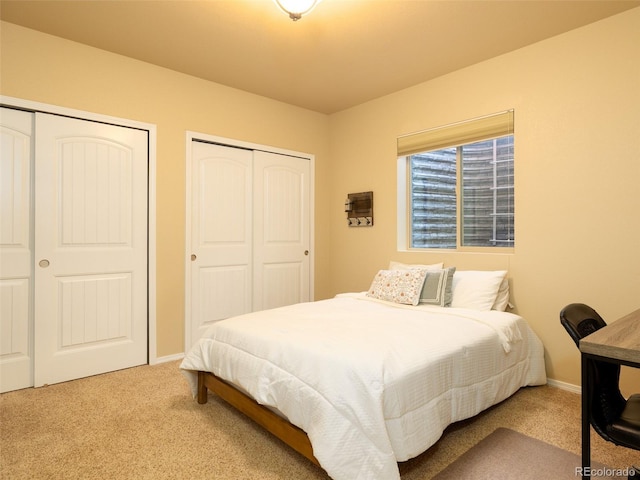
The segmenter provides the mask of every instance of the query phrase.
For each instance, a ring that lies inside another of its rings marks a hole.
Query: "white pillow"
[[[484,311],[491,310],[496,300],[499,289],[508,272],[504,271],[462,271],[456,270],[453,277],[453,282],[452,289],[453,295],[451,307],[456,308],[465,308]]]
[[[416,306],[419,302],[420,296],[427,272],[427,269],[410,269],[408,270],[381,270],[376,274],[366,295],[370,297],[391,302]]]
[[[509,282],[507,277],[505,276],[499,288],[496,299],[491,310],[506,311],[509,304],[510,293],[509,286]]]
[[[394,261],[390,261],[389,270],[398,270],[419,269],[436,270],[443,269],[443,262],[439,263],[426,265],[418,264],[406,264]]]

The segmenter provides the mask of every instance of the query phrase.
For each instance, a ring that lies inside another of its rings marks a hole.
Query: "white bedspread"
[[[188,353],[181,365],[195,395],[197,370],[208,371],[242,388],[260,403],[275,408],[308,434],[316,458],[334,480],[392,480],[400,478],[397,463],[418,455],[436,442],[450,423],[470,417],[510,396],[522,386],[546,383],[542,344],[521,317],[505,312],[487,312],[427,306],[406,307],[370,299],[361,294],[344,294],[331,299],[248,314],[215,323]]]

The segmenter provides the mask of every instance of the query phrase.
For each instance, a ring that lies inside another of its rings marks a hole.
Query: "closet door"
[[[253,280],[253,310],[262,310],[309,301],[310,263],[309,259],[310,237],[309,213],[310,203],[310,163],[308,159],[261,151],[254,151],[254,257]]]
[[[11,109],[1,108],[0,167],[0,392],[25,388],[33,385],[32,366],[33,359],[31,291],[33,287],[32,256],[31,192],[32,134],[33,114]]]
[[[310,160],[302,158],[256,150],[226,146],[194,140],[191,147],[190,184],[189,197],[190,207],[189,256],[187,274],[191,280],[186,295],[188,302],[185,348],[189,349],[202,335],[211,324],[230,317],[254,311],[307,301],[310,297]]]
[[[187,330],[189,347],[199,339],[210,324],[223,319],[251,311],[252,265],[252,151],[195,141],[192,144],[191,187],[191,256],[190,260],[191,290],[190,294],[191,310],[190,326]]]
[[[147,188],[148,162],[147,131],[45,114],[36,114],[35,197],[35,386],[59,382],[147,363]]]

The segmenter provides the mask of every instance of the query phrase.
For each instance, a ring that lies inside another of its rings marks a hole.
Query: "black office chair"
[[[590,390],[588,393],[591,400],[591,413],[590,422],[597,433],[607,441],[640,451],[640,394],[635,394],[625,400],[619,389],[620,365],[589,358],[588,370]],[[574,303],[564,307],[560,313],[561,323],[578,347],[580,339],[607,325],[606,323],[594,309],[584,304]]]

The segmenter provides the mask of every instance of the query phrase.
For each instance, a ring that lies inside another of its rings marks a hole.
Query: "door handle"
[[[191,261],[195,261],[197,258],[198,257],[194,254],[190,254],[192,255],[190,257]]]
[[[309,254],[309,250],[305,250],[304,253],[305,256],[308,256]]]
[[[39,266],[42,268],[47,268],[50,264],[50,263],[47,259],[43,259],[39,261]]]

